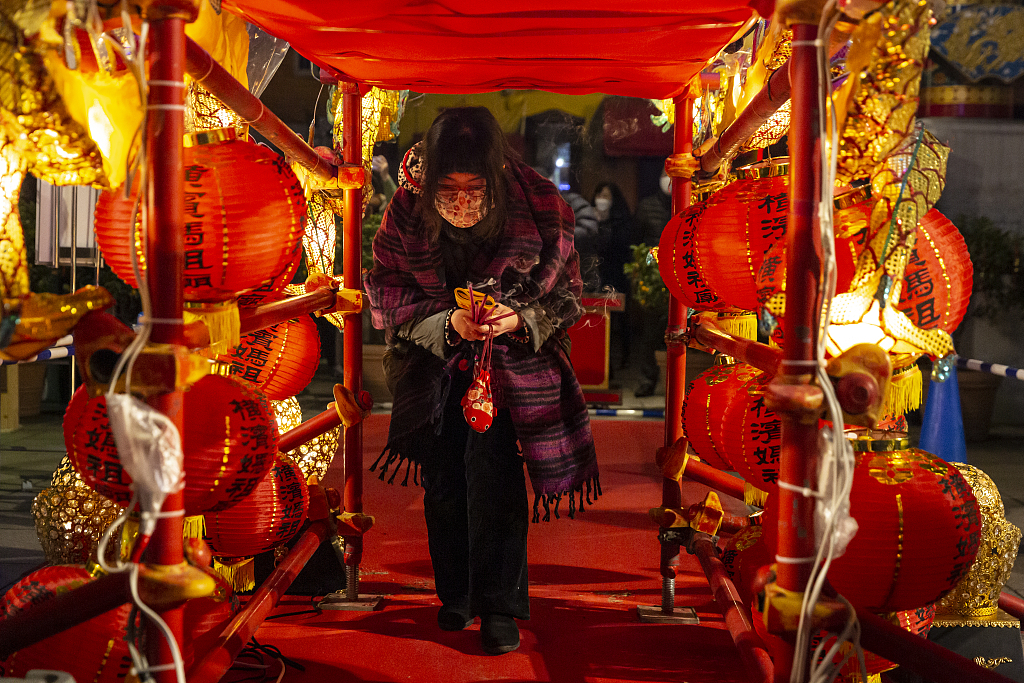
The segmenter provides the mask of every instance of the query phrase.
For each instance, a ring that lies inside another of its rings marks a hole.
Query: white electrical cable
[[[158,613],[144,603],[138,591],[139,564],[119,561],[109,566],[104,559],[105,551],[113,532],[123,524],[136,502],[135,492],[127,510],[103,533],[98,548],[98,563],[108,572],[130,571],[129,583],[135,608],[147,617],[156,626],[167,642],[173,661],[170,665],[150,666],[145,655],[136,648],[132,636],[127,640],[135,674],[144,681],[153,672],[174,669],[178,683],[186,683],[184,666],[179,647],[170,629]],[[133,270],[139,290],[143,313],[141,330],[120,356],[108,388],[107,397],[115,396],[118,377],[125,371],[125,394],[130,396],[134,363],[148,342],[153,328],[151,299],[147,279],[140,271],[136,249],[130,249]],[[148,86],[145,67],[149,22],[143,22],[137,43],[125,0],[121,1],[121,10],[123,25],[128,35],[129,49],[111,35],[103,34],[105,41],[120,55],[138,83],[140,102],[148,102]],[[139,143],[134,163],[129,165],[125,186],[126,192],[130,192],[137,174],[139,174],[139,189],[128,225],[128,244],[135,244],[135,224],[141,207],[143,231],[145,233],[149,218],[146,204],[141,201],[145,192],[148,150],[146,132],[150,107],[144,109],[143,119],[134,137]],[[140,529],[152,524],[155,518],[182,515],[183,511],[167,513],[145,509],[141,514]],[[129,623],[129,635],[135,632],[134,624]]]
[[[835,679],[849,655],[837,663],[833,661],[847,642],[852,642],[863,672],[863,652],[859,645],[859,626],[853,609],[845,599],[839,596],[848,607],[849,620],[827,653],[821,653],[828,640],[823,640],[809,658],[811,627],[813,610],[820,597],[831,562],[841,552],[836,546],[836,527],[839,517],[847,518],[849,494],[852,484],[853,452],[843,433],[844,422],[838,400],[825,370],[825,337],[836,286],[836,267],[831,195],[837,166],[838,133],[835,108],[831,100],[831,77],[825,45],[839,17],[834,0],[830,0],[825,6],[818,29],[817,52],[819,125],[821,148],[824,157],[821,161],[823,196],[817,209],[822,250],[823,271],[819,289],[820,302],[818,339],[815,364],[818,381],[823,391],[832,426],[823,436],[821,465],[824,477],[819,477],[819,485],[825,487],[815,492],[804,489],[801,494],[818,498],[816,522],[823,525],[813,569],[805,590],[797,636],[794,663],[790,676],[791,683],[803,683],[805,666],[809,664],[810,683],[825,683]],[[826,111],[830,117],[831,126],[827,126]],[[824,138],[831,129],[830,139]]]

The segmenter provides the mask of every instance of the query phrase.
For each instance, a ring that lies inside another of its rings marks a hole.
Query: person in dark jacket
[[[642,379],[634,393],[638,398],[652,395],[659,380],[660,372],[655,355],[656,350],[664,347],[664,335],[667,325],[667,312],[641,308],[641,337],[639,347],[639,368]],[[659,191],[640,200],[636,215],[636,220],[642,242],[651,247],[658,246],[664,228],[672,217],[671,208],[671,179],[663,168],[659,182]]]
[[[625,328],[629,313],[629,292],[630,282],[624,271],[624,265],[631,260],[631,252],[630,245],[638,242],[636,226],[632,213],[622,191],[614,182],[605,181],[596,185],[593,202],[599,221],[599,232],[608,236],[603,250],[599,252],[601,281],[605,289],[609,288],[616,293],[626,295],[626,306],[623,311],[612,316],[612,339],[621,341],[621,356],[619,360],[619,367],[625,367],[628,362],[630,347],[630,340]]]
[[[516,619],[529,619],[526,542],[530,516],[523,465],[524,461],[534,490],[533,521],[566,513],[571,517],[600,493],[597,464],[586,403],[568,359],[565,331],[581,316],[578,256],[573,247],[574,215],[553,184],[514,156],[492,114],[481,106],[447,109],[432,124],[423,141],[408,152],[399,171],[399,185],[373,242],[374,266],[364,282],[374,325],[387,331],[385,367],[394,398],[387,446],[375,466],[390,483],[404,470],[403,484],[419,480],[424,488],[424,506],[436,591],[442,604],[436,619],[443,630],[461,630],[481,616],[481,645],[489,655],[516,650],[520,641]],[[462,405],[489,337],[493,424],[482,432],[470,427]],[[509,316],[490,324],[478,324],[468,310],[458,305],[455,290],[468,285],[495,298],[494,314]]]

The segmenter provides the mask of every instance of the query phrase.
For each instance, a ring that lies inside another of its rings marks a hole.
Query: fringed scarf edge
[[[537,523],[541,521],[549,522],[553,512],[555,519],[560,519],[559,506],[564,495],[568,495],[569,507],[567,516],[571,519],[575,519],[576,512],[585,512],[585,505],[592,505],[602,494],[599,475],[595,475],[576,487],[562,492],[551,494],[535,493],[532,522]],[[539,511],[542,504],[544,509],[543,519]]]

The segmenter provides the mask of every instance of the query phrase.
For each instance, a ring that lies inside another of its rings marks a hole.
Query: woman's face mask
[[[606,212],[610,210],[612,204],[612,200],[608,198],[602,197],[596,197],[594,203],[596,209],[601,212]]]
[[[473,174],[453,173],[441,179],[435,199],[435,207],[442,218],[458,228],[469,228],[480,222],[488,214],[488,208],[484,204],[486,189],[486,181],[481,177]]]

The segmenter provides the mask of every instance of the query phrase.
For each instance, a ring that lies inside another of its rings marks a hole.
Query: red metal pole
[[[817,293],[821,267],[814,237],[816,200],[821,191],[818,125],[818,82],[816,49],[817,25],[794,24],[789,77],[792,84],[791,125],[789,140],[791,162],[789,196],[790,207],[787,224],[787,312],[783,324],[785,347],[778,380],[791,384],[813,384],[817,331]],[[813,564],[808,559],[815,555],[814,530],[814,499],[779,485],[778,558],[777,582],[782,588],[799,593],[804,592]],[[780,480],[796,487],[811,488],[815,486],[818,453],[816,420],[809,420],[801,411],[780,410],[782,437]],[[777,669],[780,679],[789,679],[789,669]],[[784,655],[777,665],[789,658]]]
[[[723,493],[739,500],[745,500],[745,491],[746,483],[743,479],[733,476],[705,463],[690,458],[682,474],[689,479],[713,488]]]
[[[222,631],[215,646],[188,671],[187,680],[191,683],[215,683],[221,679],[231,666],[239,653],[246,645],[301,571],[305,564],[320,545],[330,534],[330,522],[326,520],[315,520],[306,530],[284,558],[244,607]]]
[[[693,551],[699,561],[715,597],[716,602],[723,612],[726,625],[739,652],[742,662],[754,681],[761,683],[769,683],[774,679],[775,669],[763,642],[753,629],[750,613],[740,597],[723,564],[719,558],[714,545],[706,534],[698,534],[692,544]]]
[[[665,416],[665,446],[672,446],[682,435],[682,407],[685,396],[685,346],[669,343],[667,349]],[[691,101],[685,94],[673,99],[676,119],[674,129],[674,154],[689,153],[692,149],[692,118]],[[660,572],[664,582],[674,582],[679,560],[679,549],[671,544],[661,543]],[[690,179],[672,178],[672,210],[673,216],[690,205],[691,185]],[[667,333],[682,331],[686,321],[687,310],[683,303],[670,295]],[[678,508],[682,506],[681,489],[676,480],[664,476],[662,488],[662,507]],[[674,596],[674,584],[669,591],[663,589],[663,611],[670,607],[668,603],[669,595]]]
[[[907,668],[934,683],[960,683],[967,681],[974,683],[1010,683],[1012,679],[978,665],[973,661],[926,639],[912,634],[896,625],[866,610],[858,608],[856,612],[861,628],[860,642],[865,649]]]
[[[177,8],[159,7],[160,16],[151,17],[149,45],[149,90],[147,136],[148,191],[147,196],[147,277],[154,320],[151,337],[152,343],[183,344],[183,288],[182,271],[184,255],[184,184],[182,143],[184,131],[184,106],[185,22],[194,18],[191,5]],[[183,492],[167,495],[161,511],[172,515],[159,518],[145,558],[147,562],[159,565],[176,565],[183,562]],[[171,647],[155,624],[147,621],[146,644],[149,661],[152,667],[173,664]],[[183,437],[183,391],[177,391],[152,397],[148,402],[170,418]],[[180,651],[182,645],[183,607],[156,609],[171,631]],[[173,683],[178,679],[172,669],[153,672],[156,683]]]
[[[343,279],[345,287],[351,289],[362,289],[361,261],[362,255],[362,193],[360,189],[344,189],[343,242]],[[345,429],[344,476],[344,511],[354,513],[363,512],[363,432],[361,423]],[[346,164],[362,166],[361,96],[357,83],[342,83],[343,142],[343,156]],[[344,385],[358,396],[362,389],[363,323],[361,316],[347,316],[344,333]],[[346,563],[356,569],[360,563],[362,550],[362,536],[346,537]],[[351,578],[353,570],[348,570]]]
[[[323,286],[309,293],[258,306],[251,310],[243,312],[240,318],[240,333],[243,334],[268,327],[284,321],[334,306],[337,299],[337,292],[329,286]]]
[[[187,39],[187,68],[189,75],[283,152],[288,158],[297,162],[321,180],[329,180],[336,177],[336,168],[322,158],[298,135],[286,125],[211,57],[206,51],[191,39]]]

